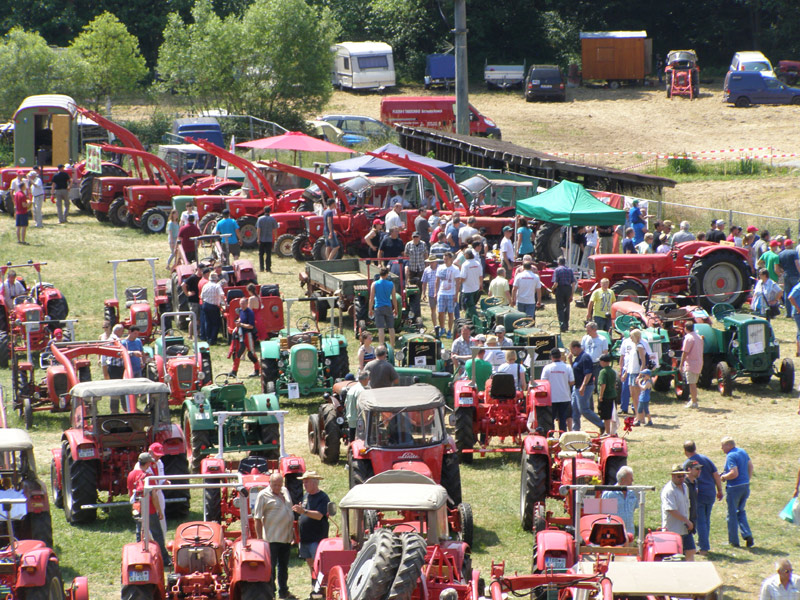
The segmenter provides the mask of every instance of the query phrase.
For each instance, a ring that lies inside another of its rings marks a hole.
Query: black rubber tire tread
[[[51,477],[51,490],[53,495],[54,503],[57,508],[63,509],[64,504],[63,501],[63,493],[61,489],[57,487],[57,480],[56,476],[57,476],[55,459],[51,459],[50,473]]]
[[[715,375],[714,372],[715,362],[711,360],[704,359],[703,367],[699,376],[697,386],[704,388],[710,388],[712,385],[713,379]]]
[[[316,455],[319,453],[320,423],[320,416],[318,413],[314,413],[309,415],[307,423],[307,434],[309,453]]]
[[[462,492],[459,461],[457,453],[445,453],[443,457],[441,477],[441,484],[447,492],[449,497],[448,502],[451,508],[461,504],[462,500]]]
[[[673,376],[669,375],[663,375],[655,377],[653,384],[653,389],[659,392],[668,392],[671,386]]]
[[[10,347],[10,340],[9,335],[7,331],[0,331],[0,368],[6,369],[9,368],[11,348]]]
[[[155,584],[134,585],[128,584],[130,585],[123,586],[121,590],[121,600],[154,600]]]
[[[724,302],[730,304],[735,308],[739,308],[744,302],[748,295],[747,290],[750,284],[750,272],[746,262],[731,251],[718,251],[697,260],[692,264],[690,271],[690,294],[698,295],[697,304],[711,312],[716,303],[706,296],[709,292],[700,287],[705,273],[716,265],[722,263],[727,263],[734,269],[738,271],[741,279],[741,290],[733,296],[725,298]]]
[[[94,215],[98,222],[104,223],[105,222],[109,222],[108,213],[97,210],[92,210],[93,215]]]
[[[104,306],[103,315],[104,313],[104,320],[109,322],[113,326],[117,323],[117,319],[116,314],[112,306]]]
[[[83,509],[73,510],[71,506],[80,506],[86,504],[93,504],[97,502],[97,469],[94,461],[73,461],[67,446],[64,450],[64,467],[63,471],[64,483],[64,495],[65,515],[67,520],[70,524],[85,523],[96,520],[96,509]]]
[[[378,515],[377,511],[373,510],[364,510],[363,514],[364,522],[364,527],[365,531],[371,534],[377,530],[378,526]]]
[[[273,248],[276,255],[282,258],[293,258],[292,249],[295,237],[295,236],[291,234],[283,234],[277,238],[274,244]],[[280,250],[284,244],[288,247],[288,251],[284,253],[280,251]]]
[[[203,216],[200,220],[198,226],[201,231],[204,235],[211,234],[217,221],[219,221],[222,217],[221,213],[214,212],[210,212]],[[214,226],[209,225],[213,222]],[[207,227],[211,228],[207,231]]]
[[[635,301],[640,303],[643,302],[647,295],[647,290],[637,281],[629,279],[626,279],[615,282],[610,288],[615,294],[617,298],[621,298],[621,292],[627,289],[634,290],[637,297]]]
[[[118,197],[112,201],[109,207],[107,215],[108,220],[115,226],[120,227],[125,227],[129,224],[127,218],[128,214],[124,198]]]
[[[458,505],[458,510],[461,526],[461,530],[458,537],[461,541],[465,543],[471,548],[473,544],[474,536],[474,521],[473,512],[470,503],[462,503]]]
[[[404,533],[401,538],[402,555],[394,579],[389,592],[388,598],[392,600],[410,600],[415,590],[424,565],[427,548],[427,541],[419,533]]]
[[[529,531],[533,528],[536,504],[545,502],[548,488],[548,475],[549,466],[547,456],[536,454],[526,455],[523,451],[521,463],[520,508],[520,517],[523,530]]]
[[[316,315],[318,321],[322,322],[327,321],[330,304],[326,301],[319,301],[313,300],[309,303],[312,315]],[[320,292],[316,291],[311,294],[311,298],[318,298],[324,296]]]
[[[348,456],[348,462],[349,488],[353,488],[355,486],[363,483],[374,475],[372,463],[366,459],[354,459],[351,452]]]
[[[627,465],[627,457],[623,456],[611,456],[606,459],[604,475],[604,485],[617,485],[617,475],[620,468]]]
[[[48,316],[49,316],[51,320],[60,321],[66,320],[69,314],[69,309],[67,299],[63,297],[52,299],[47,305]],[[53,326],[58,327],[58,324]]]
[[[340,348],[340,352],[338,355],[329,357],[331,361],[330,368],[330,375],[334,381],[344,379],[350,371],[349,362],[349,356],[347,352],[344,348]]]
[[[203,457],[199,452],[203,447],[207,448],[211,446],[211,432],[207,430],[196,431],[192,428],[189,442],[192,448],[191,459],[191,466],[194,473],[199,473],[202,459]]]
[[[721,395],[724,397],[728,397],[732,396],[733,388],[733,377],[729,365],[723,361],[719,361],[715,370],[716,373],[722,377],[717,376],[717,385]]]
[[[388,600],[390,591],[402,557],[402,541],[388,529],[379,529],[366,540],[353,561],[346,579],[349,600]],[[371,566],[365,577],[366,580],[355,592],[351,591],[356,581],[356,576],[359,575],[361,566],[365,561],[371,561]]]
[[[462,464],[472,464],[474,456],[471,452],[464,453],[463,450],[469,449],[473,449],[475,443],[474,428],[474,409],[470,407],[460,407],[455,410],[455,437],[456,447],[459,453],[459,457]]]
[[[72,200],[72,202],[81,212],[92,213],[91,204],[92,197],[93,181],[95,177],[95,173],[87,172],[81,179],[79,185],[79,191],[78,198]]]
[[[285,487],[289,493],[292,504],[297,504],[303,501],[302,500],[304,495],[304,489],[302,481],[300,479],[301,474],[287,474],[285,477]]]
[[[54,560],[50,560],[47,564],[45,575],[45,583],[41,586],[26,588],[24,590],[24,600],[63,600],[63,582],[60,568],[58,563]]]
[[[310,259],[312,257],[307,255],[303,253],[303,248],[307,242],[308,238],[304,233],[299,235],[295,236],[294,240],[292,244],[292,256],[296,261],[300,262],[304,262]]]
[[[560,247],[558,254],[553,254],[551,246],[551,236],[557,236],[560,244],[561,234],[561,225],[553,223],[542,223],[536,233],[534,240],[534,261],[543,261],[549,264],[555,263],[560,255]]]
[[[795,371],[794,364],[790,359],[786,358],[782,360],[779,375],[780,388],[783,393],[789,393],[793,391],[795,379]]]
[[[208,521],[221,522],[221,490],[216,488],[212,489],[207,488],[203,490],[204,506],[204,511],[203,520]],[[219,483],[221,480],[206,480],[210,483]]]
[[[333,404],[329,403],[322,406],[320,411],[319,448],[318,450],[321,461],[326,464],[332,465],[338,463],[340,452],[341,429],[337,421],[338,414],[336,408]]]
[[[258,238],[256,226],[256,218],[253,216],[244,216],[238,220],[239,232],[242,240],[241,247],[243,249],[254,249],[258,248]],[[246,242],[243,233],[244,228],[252,228],[253,235],[250,241]]]
[[[53,537],[51,515],[49,511],[44,511],[39,513],[30,513],[26,516],[29,526],[30,538],[44,542],[48,547],[53,548]]]
[[[244,581],[239,584],[239,600],[272,600],[275,594],[274,583],[270,578],[270,581],[264,582],[258,582]]]
[[[184,516],[188,514],[190,506],[190,490],[177,490],[175,491],[165,490],[164,495],[167,500],[179,498],[182,502],[168,502],[164,508],[166,516],[171,518]],[[167,477],[174,475],[189,475],[189,467],[187,457],[185,453],[171,455],[163,455],[162,460],[164,467],[164,472]]]
[[[271,423],[259,425],[259,439],[262,444],[273,443],[277,446],[275,448],[258,451],[252,454],[259,456],[262,456],[269,460],[278,460],[280,457],[280,428],[278,423]]]
[[[149,234],[159,234],[165,231],[168,221],[168,217],[160,208],[150,208],[143,213],[141,219],[141,228],[144,233]],[[147,224],[149,217],[160,214],[164,220],[164,227],[157,229],[153,229]]]
[[[278,359],[262,358],[260,371],[261,375],[261,385],[262,393],[268,393],[268,383],[275,383],[279,377]]]

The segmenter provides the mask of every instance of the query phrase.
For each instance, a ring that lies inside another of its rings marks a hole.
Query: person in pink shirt
[[[691,398],[686,405],[687,408],[698,408],[697,389],[697,385],[703,366],[703,340],[694,330],[694,323],[688,322],[685,327],[686,334],[683,342],[680,369],[683,372],[686,382],[689,386]]]

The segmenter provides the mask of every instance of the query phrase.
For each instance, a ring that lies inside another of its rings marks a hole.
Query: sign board
[[[295,382],[292,382],[287,384],[288,392],[288,399],[299,399],[300,395],[299,384]]]
[[[86,144],[86,170],[95,173],[102,173],[102,159],[100,146],[90,144]]]

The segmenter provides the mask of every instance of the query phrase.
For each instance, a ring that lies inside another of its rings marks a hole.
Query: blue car
[[[765,76],[760,72],[736,71],[729,71],[726,76],[724,86],[724,101],[733,104],[738,107],[747,107],[753,104],[800,104],[800,88],[789,87],[775,77]]]

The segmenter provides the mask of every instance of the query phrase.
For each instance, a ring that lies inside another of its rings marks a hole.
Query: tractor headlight
[[[739,343],[738,340],[733,340],[731,344],[731,346],[735,349],[739,347]]]
[[[285,367],[285,362],[283,360],[279,360],[278,362],[278,366],[282,368]]]
[[[675,353],[674,350],[670,349],[668,352],[668,356],[671,358],[673,358],[675,357]]]
[[[330,366],[331,362],[331,360],[330,358],[326,358],[324,361],[325,366]]]
[[[197,376],[200,381],[204,380],[205,376],[204,372],[202,370],[198,372]]]

